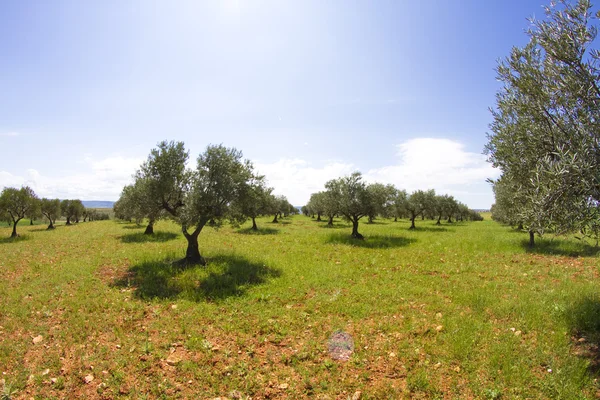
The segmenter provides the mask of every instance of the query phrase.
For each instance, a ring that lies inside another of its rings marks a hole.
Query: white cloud
[[[485,155],[466,151],[464,145],[459,142],[448,139],[432,138],[417,138],[409,140],[398,145],[398,164],[369,170],[365,175],[366,180],[393,184],[397,187],[411,191],[421,189],[434,189],[439,193],[446,193],[455,195],[471,206],[477,208],[487,208],[493,201],[490,187],[486,182],[486,178],[497,178],[501,172],[493,167],[486,160]]]
[[[311,194],[324,189],[324,184],[328,181],[353,172],[354,169],[352,164],[339,162],[327,162],[324,166],[316,167],[301,159],[283,159],[271,164],[261,163],[255,163],[255,167],[258,172],[265,175],[270,186],[274,187],[275,193],[285,195],[292,204],[297,205],[305,205]]]
[[[371,169],[363,173],[366,181],[373,182],[390,183],[409,192],[419,189],[434,189],[441,194],[450,194],[474,208],[488,208],[494,202],[490,185],[486,182],[486,178],[497,178],[500,172],[492,167],[481,154],[466,151],[464,144],[448,139],[426,138],[417,138],[402,143],[397,146],[398,161],[392,165]],[[310,194],[324,189],[325,182],[348,174],[359,168],[350,163],[344,162],[328,162],[321,166],[314,166],[301,159],[283,159],[273,163],[255,163],[256,169],[267,177],[270,186],[274,186],[276,194],[283,194],[295,205],[303,205],[308,201]]]
[[[487,178],[495,178],[499,176],[499,171],[491,167],[483,155],[467,151],[462,143],[448,139],[418,138],[403,142],[397,146],[397,162],[390,165],[363,171],[366,181],[388,183],[410,192],[417,189],[434,189],[439,193],[447,193],[453,195],[473,208],[488,208],[493,202],[493,195],[489,184],[485,182]],[[5,171],[0,171],[0,187],[30,185],[40,197],[79,198],[83,200],[117,200],[124,185],[132,182],[131,176],[144,159],[115,156],[97,160],[87,154],[82,161],[77,164],[78,172],[63,177],[50,177],[33,169],[27,170],[24,176],[13,175]],[[301,159],[282,159],[273,163],[255,162],[256,171],[265,175],[270,186],[275,187],[275,193],[285,195],[293,205],[305,205],[311,194],[324,189],[324,184],[329,180],[348,175],[359,167],[347,161],[326,161],[321,164],[313,164]],[[188,167],[194,167],[195,163],[190,160]]]
[[[17,176],[4,171],[0,171],[0,187],[19,187],[23,185],[29,185],[40,197],[59,198],[78,198],[84,200],[116,200],[119,196],[123,187],[133,181],[131,177],[143,160],[135,158],[127,158],[118,156],[95,161],[91,157],[86,157],[78,168],[80,172],[60,177],[46,176],[34,169],[27,169],[25,176]]]
[[[20,133],[18,132],[13,131],[11,132],[0,133],[0,136],[9,137],[15,137],[20,136]]]

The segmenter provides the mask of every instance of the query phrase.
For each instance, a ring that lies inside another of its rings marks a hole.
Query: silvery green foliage
[[[235,223],[238,219],[243,220],[245,216],[231,212],[239,208],[239,203],[244,200],[253,178],[253,167],[250,161],[242,159],[242,153],[234,148],[227,148],[221,145],[214,146],[210,145],[197,159],[197,168],[190,173],[190,187],[183,199],[184,204],[177,218],[186,233],[188,228],[199,232],[206,223],[213,221],[216,227],[226,218]]]
[[[528,34],[531,41],[522,48],[513,48],[510,55],[498,64],[498,79],[504,86],[497,94],[497,104],[492,113],[494,118],[485,151],[493,165],[502,170],[502,178],[493,184],[496,195],[495,215],[512,224],[522,224],[530,231],[542,234],[549,229],[560,233],[578,230],[589,231],[598,215],[596,208],[600,195],[600,120],[599,52],[590,48],[597,37],[596,17],[588,0],[568,1],[553,2],[546,10],[546,18],[539,21],[532,20]]]

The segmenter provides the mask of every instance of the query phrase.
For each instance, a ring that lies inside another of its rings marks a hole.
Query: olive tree
[[[256,218],[261,215],[271,214],[272,202],[272,194],[273,188],[267,187],[265,177],[256,175],[257,176],[252,176],[246,187],[246,191],[239,198],[237,205],[239,209],[238,211],[242,218],[245,217],[250,218],[252,222],[252,230],[257,231],[258,227],[256,223]]]
[[[55,228],[54,224],[61,215],[61,201],[58,199],[54,199],[42,198],[40,201],[40,208],[41,212],[44,216],[49,222],[47,229],[51,230]]]
[[[435,193],[433,190],[425,191],[421,190],[417,190],[412,193],[407,199],[404,207],[408,214],[411,221],[411,225],[409,229],[415,229],[415,219],[423,214],[428,208],[432,208],[435,202]]]
[[[362,217],[367,216],[371,208],[370,195],[366,183],[363,181],[361,172],[354,172],[351,175],[328,181],[325,185],[326,189],[334,196],[338,199],[339,209],[339,213],[347,220],[353,224],[351,237],[358,239],[365,239],[358,231],[359,221]]]
[[[19,189],[13,188],[4,188],[0,195],[0,207],[6,215],[8,215],[12,221],[13,228],[12,230],[11,237],[17,237],[17,225],[20,220],[26,217],[31,210],[35,205],[37,198],[33,190],[30,187],[26,186]]]
[[[234,148],[227,148],[221,145],[210,145],[197,159],[196,169],[192,172],[189,189],[184,195],[182,205],[176,213],[176,220],[181,224],[183,233],[187,241],[186,257],[180,262],[187,265],[192,264],[206,265],[206,261],[201,255],[199,250],[198,237],[205,226],[209,221],[213,221],[215,226],[219,226],[226,218],[234,221],[241,216],[234,212],[249,190],[250,185],[254,177],[252,163],[242,160],[242,153]]]
[[[501,170],[504,189],[511,189],[516,199],[511,205],[516,209],[508,210],[509,201],[497,201],[497,206],[523,224],[530,234],[530,245],[534,245],[534,233],[542,234],[549,229],[559,233],[585,229],[586,224],[593,222],[600,199],[600,133],[596,123],[600,118],[600,54],[593,45],[597,35],[597,22],[589,0],[567,1],[554,2],[546,8],[546,19],[534,21],[528,31],[529,43],[522,48],[514,47],[510,55],[498,64],[498,79],[504,85],[497,95],[497,106],[492,112],[494,119],[486,148],[489,161]]]
[[[321,217],[325,212],[325,192],[319,192],[311,194],[308,204],[309,209],[313,210],[313,213],[317,214],[317,221],[319,222],[321,221]]]
[[[78,223],[80,216],[82,216],[85,210],[82,202],[78,199],[71,200],[67,199],[61,201],[61,211],[62,215],[66,217],[66,225],[70,225],[74,222]]]
[[[375,183],[367,185],[367,191],[369,192],[370,204],[370,209],[368,213],[368,222],[372,223],[377,216],[388,218],[393,212],[393,207],[397,189],[391,184],[386,185],[379,183]]]
[[[131,205],[134,209],[136,214],[148,219],[148,224],[144,234],[153,234],[154,223],[166,212],[173,217],[178,216],[178,209],[184,205],[184,197],[188,187],[190,176],[190,172],[186,170],[186,163],[190,155],[185,149],[184,142],[162,141],[150,153],[147,159],[140,167],[134,176],[135,180],[130,195]]]

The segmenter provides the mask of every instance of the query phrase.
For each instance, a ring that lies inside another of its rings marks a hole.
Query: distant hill
[[[98,201],[92,200],[94,201],[82,201],[83,205],[87,208],[101,208],[112,209],[114,204],[114,202],[110,201]]]

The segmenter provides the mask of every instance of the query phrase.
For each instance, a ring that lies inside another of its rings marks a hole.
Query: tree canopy
[[[497,95],[496,107],[492,112],[494,118],[485,151],[490,161],[502,171],[502,179],[493,182],[497,200],[494,210],[495,217],[524,226],[530,233],[530,244],[534,245],[534,233],[542,234],[549,229],[559,233],[582,230],[596,219],[600,196],[600,132],[597,126],[600,116],[600,70],[599,66],[600,54],[594,47],[597,31],[597,22],[589,0],[565,1],[554,2],[545,9],[546,19],[533,21],[528,31],[529,43],[523,47],[514,47],[510,55],[500,62],[498,68],[498,80],[504,85]]]

